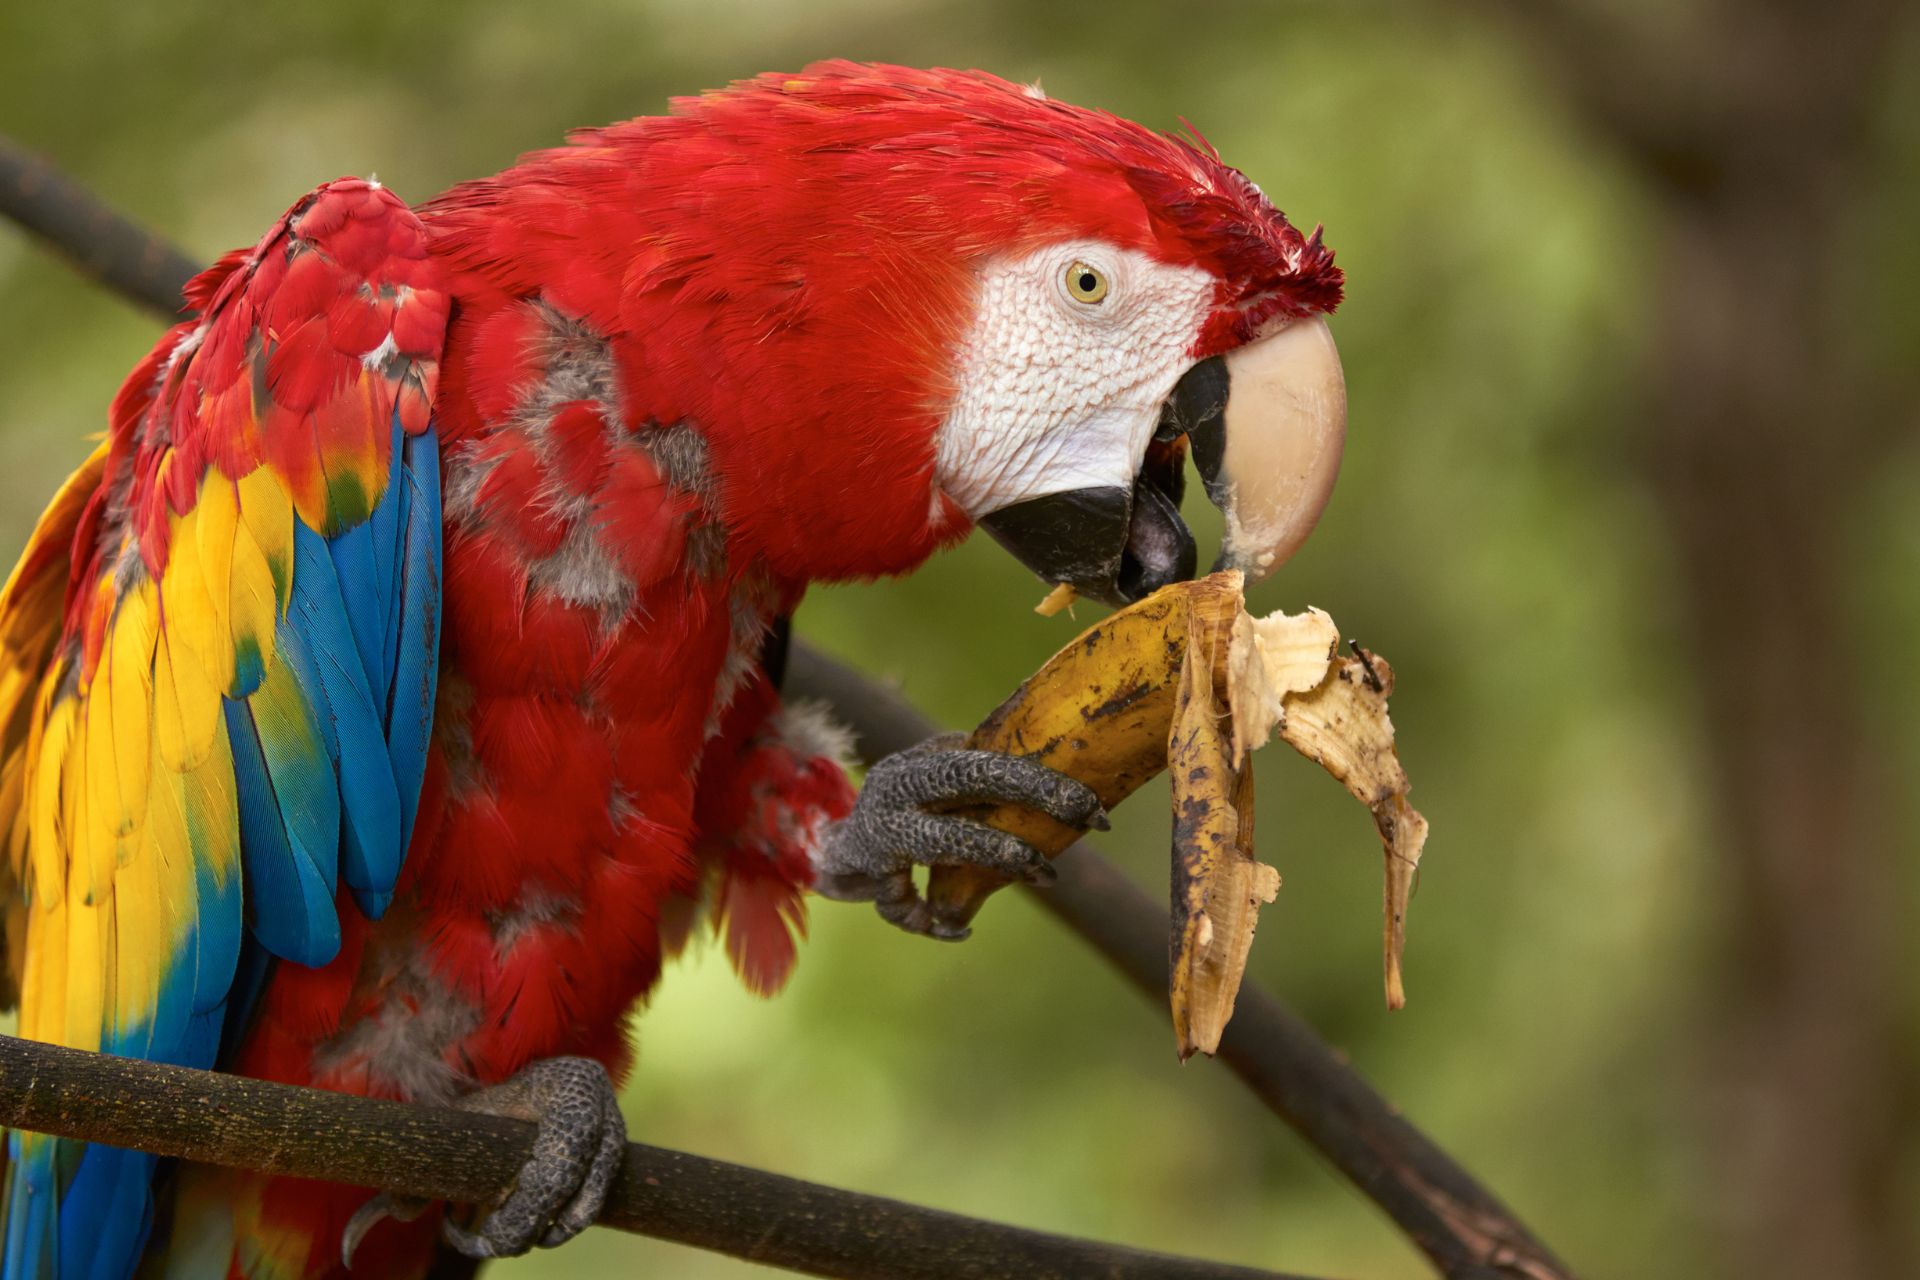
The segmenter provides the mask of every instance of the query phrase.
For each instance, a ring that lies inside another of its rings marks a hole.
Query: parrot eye
[[[1083,261],[1075,261],[1066,268],[1064,281],[1067,292],[1073,300],[1086,304],[1100,304],[1108,295],[1110,287],[1107,276],[1097,268]]]

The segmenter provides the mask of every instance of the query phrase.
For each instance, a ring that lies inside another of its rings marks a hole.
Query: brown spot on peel
[[[1280,884],[1279,872],[1253,858],[1253,787],[1250,765],[1232,762],[1228,707],[1221,695],[1232,621],[1192,619],[1168,743],[1173,813],[1172,884],[1173,942],[1169,999],[1179,1055],[1183,1061],[1195,1052],[1214,1054],[1232,1012],[1250,951],[1260,905],[1274,901]]]

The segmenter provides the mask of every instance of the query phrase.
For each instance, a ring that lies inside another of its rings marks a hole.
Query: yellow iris
[[[1083,261],[1075,261],[1066,269],[1065,284],[1068,294],[1076,301],[1087,304],[1097,304],[1104,300],[1108,294],[1110,286],[1106,275],[1097,268]]]

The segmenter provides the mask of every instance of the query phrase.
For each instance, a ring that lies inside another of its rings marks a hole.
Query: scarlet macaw
[[[907,572],[979,523],[1044,578],[1113,604],[1195,573],[1194,542],[1178,513],[1185,442],[1228,519],[1227,563],[1268,572],[1316,519],[1337,462],[1345,402],[1324,320],[1343,289],[1332,255],[1201,142],[1172,138],[986,75],[832,62],[676,102],[672,114],[596,129],[413,209],[375,182],[342,178],[301,199],[254,248],[230,253],[186,289],[191,311],[132,373],[112,407],[108,439],[55,497],[0,599],[0,823],[21,1034],[45,1041],[352,1092],[514,1111],[540,1120],[543,1137],[509,1201],[476,1223],[431,1210],[407,1223],[366,1192],[165,1163],[144,1154],[15,1132],[8,1147],[4,1276],[337,1275],[344,1237],[370,1275],[425,1275],[443,1244],[481,1258],[564,1241],[595,1217],[625,1139],[611,1084],[629,1065],[623,1018],[654,982],[688,903],[706,893],[743,979],[771,992],[790,968],[805,889],[867,901],[908,930],[931,932],[913,865],[972,861],[1043,881],[1048,864],[1019,840],[939,810],[956,800],[1014,800],[1081,827],[1105,821],[1091,790],[1030,761],[933,744],[879,764],[857,800],[843,767],[848,739],[816,708],[779,699],[784,623],[809,583]]]

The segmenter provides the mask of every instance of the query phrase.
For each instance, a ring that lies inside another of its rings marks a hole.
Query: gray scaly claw
[[[448,1218],[441,1229],[448,1244],[467,1256],[480,1259],[522,1255],[535,1245],[553,1247],[573,1238],[597,1219],[625,1154],[626,1130],[612,1083],[600,1063],[579,1057],[559,1057],[537,1061],[503,1084],[473,1093],[456,1105],[466,1109],[530,1120],[538,1124],[532,1150],[505,1200],[469,1229]]]
[[[1106,830],[1110,823],[1096,793],[1078,780],[1026,757],[962,748],[960,735],[943,735],[878,761],[869,771],[852,813],[826,831],[815,889],[824,896],[847,901],[872,901],[882,918],[907,931],[948,940],[965,939],[969,930],[936,924],[913,879],[914,865],[975,865],[1039,886],[1052,885],[1058,874],[1050,862],[1027,842],[972,819],[939,811],[939,807],[977,803],[1013,803],[1039,811],[1070,827]]]

